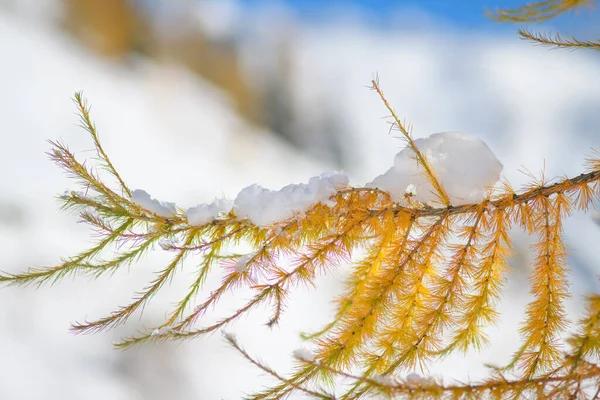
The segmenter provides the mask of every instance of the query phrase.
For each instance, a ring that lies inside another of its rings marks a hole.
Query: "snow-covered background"
[[[274,50],[285,46],[287,81],[279,86],[293,112],[286,129],[298,136],[291,142],[238,116],[227,93],[173,62],[134,56],[124,62],[101,57],[56,26],[60,11],[56,1],[1,0],[0,11],[0,270],[21,271],[30,266],[51,265],[91,244],[88,230],[69,215],[59,211],[55,195],[74,185],[47,159],[48,139],[62,139],[82,158],[92,156],[90,142],[77,124],[71,97],[75,91],[84,90],[108,154],[131,187],[145,189],[155,197],[186,208],[224,195],[231,198],[253,182],[274,190],[342,166],[350,176],[350,184],[363,185],[389,169],[403,142],[388,135],[385,110],[375,93],[364,88],[378,72],[383,90],[400,115],[412,121],[415,138],[442,131],[467,132],[483,139],[504,165],[503,174],[517,186],[529,180],[519,170],[541,171],[545,164],[547,176],[577,175],[591,147],[600,147],[600,62],[595,53],[554,51],[532,46],[505,32],[478,31],[435,22],[425,11],[410,10],[414,22],[408,28],[375,26],[355,12],[324,24],[299,21],[284,3],[243,17],[232,0],[228,8],[212,6],[211,17],[197,20],[215,36],[227,34],[244,18],[244,39],[239,44],[246,75],[263,81],[276,61]],[[173,288],[148,306],[143,317],[116,331],[90,336],[74,336],[67,332],[70,321],[99,317],[128,302],[133,291],[141,289],[166,259],[160,253],[109,279],[65,281],[43,289],[2,288],[0,294],[0,399],[236,399],[270,381],[229,349],[219,334],[179,345],[152,345],[124,352],[112,350],[111,343],[137,328],[160,320],[186,280],[176,281]],[[318,291],[296,293],[280,327],[272,331],[263,326],[267,314],[259,311],[230,328],[246,348],[282,372],[290,368],[292,351],[301,345],[299,333],[319,328],[331,314],[323,305],[336,289],[341,273],[324,279]],[[507,288],[503,323],[490,330],[493,347],[474,357],[451,359],[429,372],[446,377],[475,378],[484,373],[481,362],[504,362],[517,344],[516,323],[522,317],[528,289],[525,283],[526,239],[518,238],[511,284]],[[578,307],[580,294],[597,289],[600,229],[588,215],[576,214],[566,224],[568,241],[573,250],[573,311]],[[232,297],[224,310],[240,301]]]

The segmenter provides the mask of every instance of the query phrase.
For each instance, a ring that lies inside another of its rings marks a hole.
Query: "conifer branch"
[[[585,360],[600,360],[600,295],[592,295],[587,298],[587,315],[579,322],[578,331],[569,338],[568,342],[571,348],[571,352],[567,354],[566,361],[570,373],[574,373],[582,363],[589,363]]]
[[[144,305],[165,283],[167,280],[171,279],[177,267],[182,261],[188,252],[188,250],[180,250],[171,262],[164,270],[160,271],[157,278],[150,283],[139,295],[132,303],[126,306],[120,307],[118,311],[112,313],[108,316],[95,321],[80,323],[74,323],[71,330],[76,333],[87,333],[100,331],[117,325],[126,321],[128,317],[136,311],[139,307]],[[185,244],[188,245],[193,241],[197,232],[193,230],[188,233]]]
[[[444,384],[434,378],[422,378],[416,381],[411,381],[407,379],[392,378],[386,379],[382,377],[372,378],[356,375],[311,362],[305,361],[306,364],[321,368],[335,375],[354,381],[367,389],[359,395],[357,394],[341,397],[345,400],[353,400],[363,398],[367,394],[383,396],[387,398],[443,399],[482,398],[529,398],[533,395],[537,398],[567,398],[578,391],[573,386],[580,384],[579,388],[586,383],[593,384],[598,375],[598,366],[590,365],[575,374],[569,375],[556,374],[537,378],[512,380],[500,375],[478,383],[466,384],[462,383],[452,384]]]
[[[585,6],[592,6],[591,0],[543,0],[514,9],[498,9],[495,13],[487,11],[488,16],[499,22],[511,22],[515,23],[534,22],[539,22],[551,19],[555,17],[575,9]]]
[[[542,45],[556,48],[585,49],[591,49],[596,50],[600,49],[600,39],[588,40],[581,40],[571,37],[565,37],[557,33],[552,34],[536,33],[526,29],[519,29],[518,34],[524,39]]]
[[[47,268],[30,268],[27,272],[19,274],[0,274],[0,283],[12,285],[27,285],[34,284],[38,287],[49,282],[54,283],[68,275],[82,270],[89,273],[94,273],[103,268],[91,267],[85,262],[94,257],[107,247],[111,243],[118,239],[128,228],[132,226],[133,220],[129,219],[117,228],[109,235],[101,241],[94,247],[71,259],[67,260],[62,264],[58,266]]]
[[[415,158],[418,164],[424,169],[426,176],[431,183],[435,191],[435,195],[439,198],[441,204],[448,206],[451,204],[450,200],[445,190],[440,183],[429,162],[424,154],[419,149],[414,142],[410,134],[398,117],[394,109],[387,100],[379,84],[379,79],[377,78],[372,80],[372,89],[376,91],[393,118],[395,126],[401,133],[404,140],[415,155]]]
[[[442,216],[432,223],[418,240],[413,242],[412,248],[404,250],[407,244],[410,243],[408,235],[413,229],[415,219],[412,215],[410,224],[405,232],[400,248],[402,262],[398,265],[394,264],[386,271],[382,271],[382,275],[376,278],[371,290],[376,289],[375,293],[366,293],[363,307],[368,307],[365,314],[357,314],[360,318],[358,327],[345,326],[342,331],[347,337],[342,343],[340,338],[330,340],[331,344],[326,342],[325,345],[332,346],[331,353],[326,356],[319,356],[320,365],[326,365],[336,369],[342,367],[346,368],[354,362],[355,353],[347,351],[348,346],[351,349],[363,347],[366,339],[370,337],[369,331],[378,332],[375,337],[381,336],[379,325],[390,325],[397,335],[402,332],[406,325],[396,325],[394,313],[386,312],[386,304],[390,304],[389,297],[394,295],[410,284],[401,279],[411,275],[411,271],[419,262],[418,258],[422,249],[424,254],[433,254],[443,241],[442,237],[447,231],[446,216]],[[383,354],[375,356],[371,355],[367,358],[369,366],[363,376],[368,376],[375,370],[382,369],[381,362],[388,362],[390,355],[386,352],[394,348],[379,344],[384,350]],[[353,393],[359,386],[354,386],[348,393]],[[372,327],[365,327],[365,321],[369,321]],[[384,337],[389,337],[391,333],[386,333]],[[340,357],[345,354],[346,359]],[[426,260],[431,256],[425,256]],[[386,319],[392,321],[386,323]]]
[[[119,183],[125,195],[130,198],[132,193],[114,167],[108,156],[105,152],[102,146],[95,126],[90,117],[90,109],[85,98],[84,99],[82,91],[74,94],[74,101],[77,106],[81,122],[80,126],[86,130],[90,135],[92,137],[97,154],[105,168]]]
[[[534,205],[538,210],[538,217],[536,221],[535,231],[540,234],[540,241],[534,247],[537,254],[534,264],[534,270],[531,280],[532,288],[531,292],[536,298],[527,306],[527,320],[521,331],[526,340],[515,356],[511,366],[517,364],[527,378],[531,378],[555,366],[561,354],[556,342],[559,334],[565,330],[567,325],[563,302],[568,295],[568,290],[564,266],[566,262],[566,253],[563,242],[560,237],[562,228],[561,222],[564,215],[570,213],[570,201],[564,194],[559,194],[552,200],[543,196],[535,200]]]
[[[498,209],[506,209],[510,210],[521,205],[526,205],[536,198],[540,196],[550,197],[559,193],[567,193],[579,195],[584,190],[589,190],[590,185],[597,186],[600,181],[600,169],[585,173],[572,178],[565,178],[560,181],[550,185],[525,188],[524,191],[518,194],[513,192],[503,193],[490,200],[489,204]],[[398,213],[408,213],[415,214],[418,218],[439,216],[446,213],[450,215],[465,214],[469,214],[475,212],[480,204],[468,204],[457,206],[452,206],[433,208],[410,208],[403,205],[396,204],[389,208]],[[590,201],[589,205],[593,199],[587,196],[586,201]],[[596,193],[596,198],[600,195]],[[379,210],[374,210],[374,212],[379,212]],[[596,188],[596,192],[600,190]]]
[[[481,266],[475,273],[473,278],[474,284],[474,292],[466,296],[465,303],[456,320],[457,328],[449,345],[440,353],[448,354],[457,349],[465,353],[471,345],[478,349],[487,341],[481,329],[495,321],[497,314],[494,308],[494,303],[500,298],[503,279],[503,273],[506,268],[505,260],[510,250],[510,241],[507,231],[510,226],[506,210],[496,210],[493,216],[484,218],[485,231],[492,237],[483,247],[482,252]]]
[[[392,212],[388,212],[381,215],[382,225],[381,230],[386,233],[372,245],[371,244],[369,253],[365,259],[357,263],[354,268],[350,277],[346,283],[346,292],[336,301],[338,304],[338,310],[334,319],[326,327],[319,331],[310,335],[303,334],[302,337],[306,340],[315,339],[322,336],[328,332],[338,324],[356,302],[359,296],[363,294],[366,289],[367,282],[371,282],[374,275],[378,273],[384,262],[390,255],[395,228],[389,224],[395,224]]]
[[[466,302],[466,294],[469,288],[469,278],[473,276],[477,268],[478,254],[478,246],[481,239],[480,224],[487,210],[488,201],[484,200],[480,205],[479,210],[468,219],[473,223],[463,227],[457,236],[466,240],[464,244],[450,247],[453,254],[450,258],[450,264],[444,268],[444,274],[434,277],[431,292],[430,300],[425,304],[421,319],[417,321],[418,333],[411,346],[397,359],[402,360],[413,351],[416,355],[422,352],[421,358],[426,358],[429,354],[439,352],[441,347],[441,331],[445,328],[453,328],[457,323],[454,310],[461,310]],[[393,371],[400,363],[396,360],[387,371]]]
[[[226,341],[240,353],[247,360],[252,364],[284,384],[290,386],[299,391],[316,398],[328,400],[335,400],[335,396],[332,394],[328,394],[321,390],[317,391],[311,390],[306,388],[301,385],[298,385],[283,377],[266,365],[250,356],[238,343],[235,337],[230,334],[224,334]]]
[[[203,258],[202,262],[197,271],[196,278],[190,287],[184,298],[178,303],[176,308],[171,314],[167,322],[162,326],[171,326],[185,313],[186,309],[190,303],[195,297],[203,284],[209,272],[211,265],[215,262],[227,241],[233,239],[237,239],[236,236],[244,231],[244,225],[237,228],[233,228],[229,233],[225,233],[225,226],[215,231],[216,239],[198,246],[190,248],[192,250],[203,250],[209,248],[210,250]],[[238,284],[243,281],[247,281],[246,276],[234,270],[225,278],[222,286],[212,293],[210,298],[202,305],[197,306],[191,314],[175,327],[177,331],[188,327],[203,313],[213,304],[217,302],[221,295]],[[184,248],[174,247],[182,252]]]

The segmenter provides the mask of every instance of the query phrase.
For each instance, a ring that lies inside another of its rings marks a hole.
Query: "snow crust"
[[[329,205],[329,197],[333,195],[339,190],[347,186],[349,182],[348,176],[341,172],[333,171],[309,178],[308,183],[292,184],[286,186],[279,190],[272,190],[264,188],[256,183],[243,189],[239,193],[233,203],[233,210],[240,219],[248,219],[257,226],[268,226],[276,222],[288,219],[296,214],[307,211],[311,206],[319,202]],[[210,204],[201,204],[187,210],[188,223],[192,225],[201,225],[206,223],[218,216],[220,212],[228,212],[231,208],[231,203],[223,200],[216,200]]]
[[[187,210],[187,217],[189,225],[204,225],[216,218],[222,213],[228,213],[233,208],[233,202],[225,199],[216,199],[211,203],[207,204],[207,203],[200,204]]]
[[[132,192],[131,200],[135,203],[144,208],[160,216],[164,217],[168,217],[173,216],[176,212],[176,207],[175,203],[169,202],[164,202],[154,199],[146,191],[139,189],[137,189]]]
[[[447,193],[453,205],[477,203],[483,200],[486,189],[492,186],[499,180],[503,166],[484,141],[471,135],[454,132],[444,132],[433,134],[426,138],[415,139],[415,144],[428,161],[440,183]],[[384,174],[377,177],[365,186],[384,190],[390,192],[393,201],[402,201],[407,193],[413,195],[416,200],[426,203],[438,201],[434,188],[428,180],[422,167],[418,164],[413,151],[407,147],[398,153],[395,157],[393,166]]]

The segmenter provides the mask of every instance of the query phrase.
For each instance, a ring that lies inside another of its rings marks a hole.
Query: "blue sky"
[[[419,8],[431,14],[459,22],[490,23],[485,17],[485,7],[494,8],[500,3],[505,7],[513,7],[524,2],[520,0],[428,0],[283,0],[297,9],[303,15],[313,14],[319,10],[329,7],[350,6],[358,7],[365,12],[377,15],[383,15],[395,9],[407,7],[414,8]],[[266,3],[266,0],[243,0],[247,3],[254,4]]]
[[[285,3],[293,7],[296,13],[304,19],[318,19],[323,16],[330,17],[332,8],[338,12],[344,9],[354,9],[367,17],[372,21],[384,21],[387,16],[392,15],[396,11],[404,9],[419,10],[430,16],[434,19],[449,24],[471,29],[500,31],[505,30],[515,30],[508,24],[498,24],[486,17],[485,10],[499,8],[513,8],[532,2],[532,0],[239,0],[244,4],[252,8],[271,3]],[[547,28],[569,29],[574,33],[580,33],[590,26],[598,27],[598,12],[584,12],[579,15],[568,15],[546,24]]]

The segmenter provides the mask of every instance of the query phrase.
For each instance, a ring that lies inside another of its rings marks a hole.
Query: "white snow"
[[[381,385],[388,386],[393,386],[397,384],[397,383],[393,377],[389,375],[377,375],[373,377],[373,380]]]
[[[425,380],[422,376],[416,373],[411,373],[406,376],[406,380],[407,384],[411,385],[415,385],[415,386],[423,384]]]
[[[167,238],[169,239],[162,239],[159,241],[159,245],[161,248],[162,249],[166,251],[172,250],[173,248],[177,246],[176,241],[171,238]]]
[[[169,202],[164,202],[154,199],[146,191],[139,189],[135,189],[137,190],[133,190],[131,200],[135,203],[144,208],[160,216],[165,217],[173,216],[176,212],[176,208],[175,203]]]
[[[450,198],[452,204],[457,205],[480,202],[483,198],[487,188],[491,187],[499,180],[503,166],[483,140],[467,134],[454,132],[444,132],[433,134],[426,138],[415,139],[415,145],[425,157],[440,183]],[[379,176],[365,186],[374,187],[390,192],[392,200],[401,201],[407,193],[413,194],[416,200],[426,203],[433,202],[439,202],[436,192],[428,179],[422,166],[418,164],[412,149],[406,147],[395,156],[394,165],[384,174]]]
[[[303,347],[300,348],[296,349],[295,349],[293,353],[294,357],[307,362],[313,362],[315,358],[315,357],[314,353],[310,350]]]
[[[226,213],[233,209],[238,217],[243,219],[247,218],[253,223],[259,226],[268,226],[276,222],[286,220],[294,215],[303,213],[314,204],[321,202],[331,207],[336,204],[328,199],[340,189],[347,186],[349,181],[348,176],[340,172],[334,171],[309,178],[308,184],[290,184],[277,191],[264,188],[258,184],[254,184],[241,190],[233,202],[225,199],[216,199],[210,204],[204,203],[188,209],[187,213],[188,223],[192,225],[203,225],[218,217],[222,213]]]
[[[210,204],[204,203],[188,209],[187,213],[188,223],[192,225],[203,225],[211,221],[223,213],[228,213],[232,208],[237,216],[242,219],[248,219],[257,226],[267,226],[287,219],[297,214],[302,214],[315,204],[321,202],[330,207],[335,206],[335,202],[328,199],[340,189],[347,186],[349,181],[348,176],[341,172],[333,171],[309,178],[308,184],[290,184],[277,191],[264,188],[256,183],[241,190],[233,202],[223,199],[216,199]]]
[[[227,213],[233,208],[233,202],[225,199],[215,199],[211,204],[205,203],[192,207],[187,210],[187,217],[189,225],[204,225],[216,218],[222,213]]]
[[[290,184],[277,191],[266,189],[256,184],[244,188],[237,196],[234,202],[234,211],[239,218],[246,218],[258,226],[268,226],[276,222],[285,220],[298,213],[302,213],[308,210],[310,206],[319,202],[325,202],[339,190],[347,186],[349,181],[348,176],[340,172],[334,171],[309,178],[308,184]]]
[[[253,254],[247,254],[240,257],[239,258],[235,266],[236,271],[240,273],[244,273],[247,269],[247,265],[248,261],[252,258]]]
[[[171,330],[167,327],[161,327],[156,329],[151,333],[152,338],[154,336],[162,335],[167,333]]]

